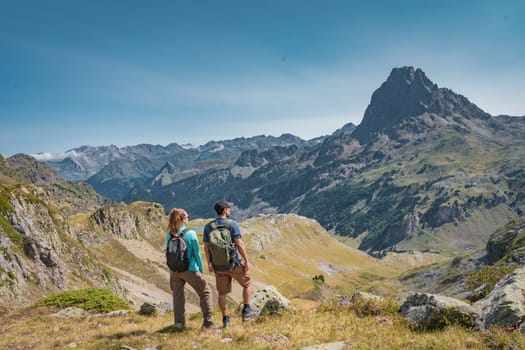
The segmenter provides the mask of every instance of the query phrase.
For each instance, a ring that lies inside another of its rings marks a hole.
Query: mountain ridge
[[[360,248],[370,252],[387,249],[436,249],[446,252],[478,247],[486,241],[492,230],[525,210],[525,202],[521,192],[524,183],[522,158],[525,151],[525,118],[493,117],[479,109],[466,98],[446,88],[439,88],[428,79],[421,70],[405,67],[393,71],[385,83],[376,91],[363,121],[352,134],[335,133],[315,146],[300,149],[285,159],[262,164],[244,177],[230,169],[213,170],[175,182],[158,190],[157,194],[148,193],[146,199],[162,202],[167,208],[178,204],[198,216],[212,215],[210,202],[219,198],[225,198],[236,204],[236,212],[243,217],[264,213],[292,212],[317,219],[324,227],[341,235],[360,239]],[[403,107],[403,100],[389,98],[378,107],[379,96],[399,96],[407,97],[409,107]],[[383,111],[395,110],[391,124],[382,124]],[[145,193],[132,193],[128,200],[138,200]],[[399,84],[404,85],[405,92],[396,91]]]

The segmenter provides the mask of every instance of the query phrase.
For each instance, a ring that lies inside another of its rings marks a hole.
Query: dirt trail
[[[172,304],[172,295],[140,277],[126,271],[110,266],[120,277],[120,282],[129,292],[130,297],[135,303],[137,310],[145,302],[154,302],[163,301]],[[128,251],[143,261],[158,269],[159,273],[166,278],[166,286],[169,286],[169,273],[165,265],[165,257],[163,251],[152,246],[148,242],[141,240],[118,239],[119,243],[123,245]],[[205,270],[205,277],[212,289],[214,307],[217,307],[217,295],[214,275],[211,275]],[[229,296],[236,302],[242,302],[242,288],[234,281],[232,287],[232,292]],[[190,313],[200,311],[200,306],[186,302],[186,311]],[[186,293],[195,294],[192,288],[186,284]]]

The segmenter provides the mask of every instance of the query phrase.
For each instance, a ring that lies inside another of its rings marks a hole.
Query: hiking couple
[[[219,200],[214,207],[218,218],[205,225],[203,236],[204,248],[209,272],[215,273],[219,307],[223,318],[223,328],[230,328],[230,318],[228,313],[227,296],[231,291],[233,278],[243,287],[243,304],[242,317],[243,321],[249,321],[259,314],[250,307],[251,289],[251,278],[245,246],[241,238],[241,233],[237,222],[229,219],[231,211],[231,204],[223,200]],[[212,314],[212,297],[211,289],[204,277],[204,272],[197,235],[194,231],[186,228],[189,218],[187,212],[182,209],[174,208],[170,214],[166,238],[166,254],[170,271],[170,285],[173,297],[174,316],[176,329],[181,330],[185,329],[185,300],[184,287],[186,282],[193,288],[200,298],[200,305],[203,315],[202,329],[210,329],[219,328],[213,323]],[[228,262],[221,261],[220,252],[215,240],[218,231],[228,232],[232,243],[231,256]],[[173,256],[178,255],[169,252],[179,251],[177,247],[186,247],[183,262]]]

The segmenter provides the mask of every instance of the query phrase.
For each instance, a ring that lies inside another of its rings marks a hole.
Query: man
[[[247,255],[244,244],[241,238],[241,233],[237,222],[229,219],[231,212],[231,204],[223,200],[219,200],[214,207],[218,218],[205,225],[203,235],[204,248],[208,264],[208,268],[210,272],[214,272],[216,277],[216,283],[218,294],[218,302],[223,318],[223,327],[227,329],[230,325],[230,318],[228,314],[227,301],[227,294],[231,293],[232,285],[232,278],[236,280],[243,288],[243,304],[242,317],[243,321],[249,321],[259,314],[250,307],[251,291],[251,277]],[[218,226],[225,226],[229,229],[231,240],[234,244],[233,259],[229,265],[219,265],[213,264],[213,258],[210,247],[210,232]]]

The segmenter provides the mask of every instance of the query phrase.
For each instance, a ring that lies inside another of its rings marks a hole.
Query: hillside
[[[133,301],[136,308],[144,301],[171,301],[163,248],[167,218],[165,209],[157,203],[137,202],[127,205],[119,203],[107,205],[95,210],[66,217],[59,211],[60,203],[53,201],[51,192],[42,185],[6,185],[1,187],[2,201],[1,231],[6,251],[2,261],[2,288],[3,302],[16,298],[23,302],[55,290],[73,289],[82,286],[98,286],[109,287]],[[262,215],[246,220],[241,223],[257,286],[274,285],[290,298],[306,296],[311,299],[318,299],[325,296],[308,294],[314,287],[313,276],[323,275],[325,280],[324,292],[330,295],[337,291],[353,290],[357,287],[372,288],[375,282],[393,278],[401,272],[399,268],[388,267],[380,261],[341,243],[329,234],[316,221],[293,215]],[[240,301],[240,290],[236,289],[232,295],[233,300]],[[191,223],[199,227],[205,223],[202,219]],[[31,294],[32,288],[40,288],[39,293]],[[196,302],[196,296],[189,296],[190,303]],[[210,283],[214,284],[214,276],[208,276]]]
[[[93,210],[98,207],[109,202],[106,198],[95,192],[93,188],[87,184],[79,182],[71,182],[64,180],[61,176],[51,169],[44,163],[40,162],[29,156],[22,154],[18,154],[6,159],[0,158],[0,184],[8,185],[21,184],[33,184],[44,188],[47,197],[46,202],[63,212],[66,216],[86,211]]]
[[[484,248],[455,258],[451,261],[444,262],[425,266],[408,271],[400,276],[400,282],[404,289],[448,295],[474,302],[487,295],[500,279],[525,263],[525,217],[521,216],[512,220],[492,233]]]

